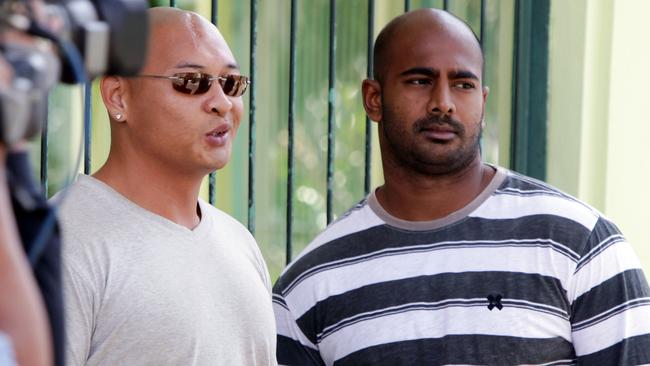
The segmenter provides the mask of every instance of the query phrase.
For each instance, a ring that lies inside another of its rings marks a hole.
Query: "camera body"
[[[13,38],[3,36],[0,51],[13,70],[14,75],[8,86],[0,89],[0,142],[8,146],[22,140],[31,138],[39,132],[46,117],[47,94],[57,82],[72,83],[82,83],[103,74],[129,76],[137,74],[144,63],[146,57],[148,33],[147,2],[143,0],[0,0],[0,35],[12,34]],[[83,70],[84,79],[80,77],[79,69]]]

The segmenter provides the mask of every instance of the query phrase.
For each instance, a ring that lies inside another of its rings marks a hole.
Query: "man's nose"
[[[203,106],[204,110],[208,113],[216,113],[220,116],[224,116],[233,108],[233,103],[230,99],[224,92],[220,84],[216,80],[207,93],[209,97],[205,100]]]
[[[429,112],[435,114],[445,114],[450,115],[455,111],[455,107],[452,96],[450,87],[448,83],[439,81],[435,83],[435,84],[431,91],[428,109]]]

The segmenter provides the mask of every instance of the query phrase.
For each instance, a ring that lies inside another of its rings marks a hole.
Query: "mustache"
[[[448,115],[430,115],[416,120],[413,126],[416,132],[419,132],[426,129],[430,129],[436,127],[447,126],[451,128],[456,134],[461,135],[465,134],[465,129],[463,125],[458,121],[454,119]]]

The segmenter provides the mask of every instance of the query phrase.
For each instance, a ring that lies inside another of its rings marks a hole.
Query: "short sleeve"
[[[629,244],[613,223],[601,218],[596,224],[588,240],[577,266],[572,280],[571,317],[572,339],[578,360],[581,364],[633,365],[650,363],[650,288],[637,257]]]

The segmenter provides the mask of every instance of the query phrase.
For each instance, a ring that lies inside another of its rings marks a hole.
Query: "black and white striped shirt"
[[[637,257],[616,227],[593,208],[539,181],[499,168],[495,177],[482,194],[464,208],[444,218],[427,222],[409,222],[393,217],[383,210],[373,193],[327,228],[287,267],[274,287],[274,306],[278,330],[278,362],[287,365],[404,365],[468,364],[538,364],[553,365],[582,363],[602,365],[650,363],[650,290]]]

